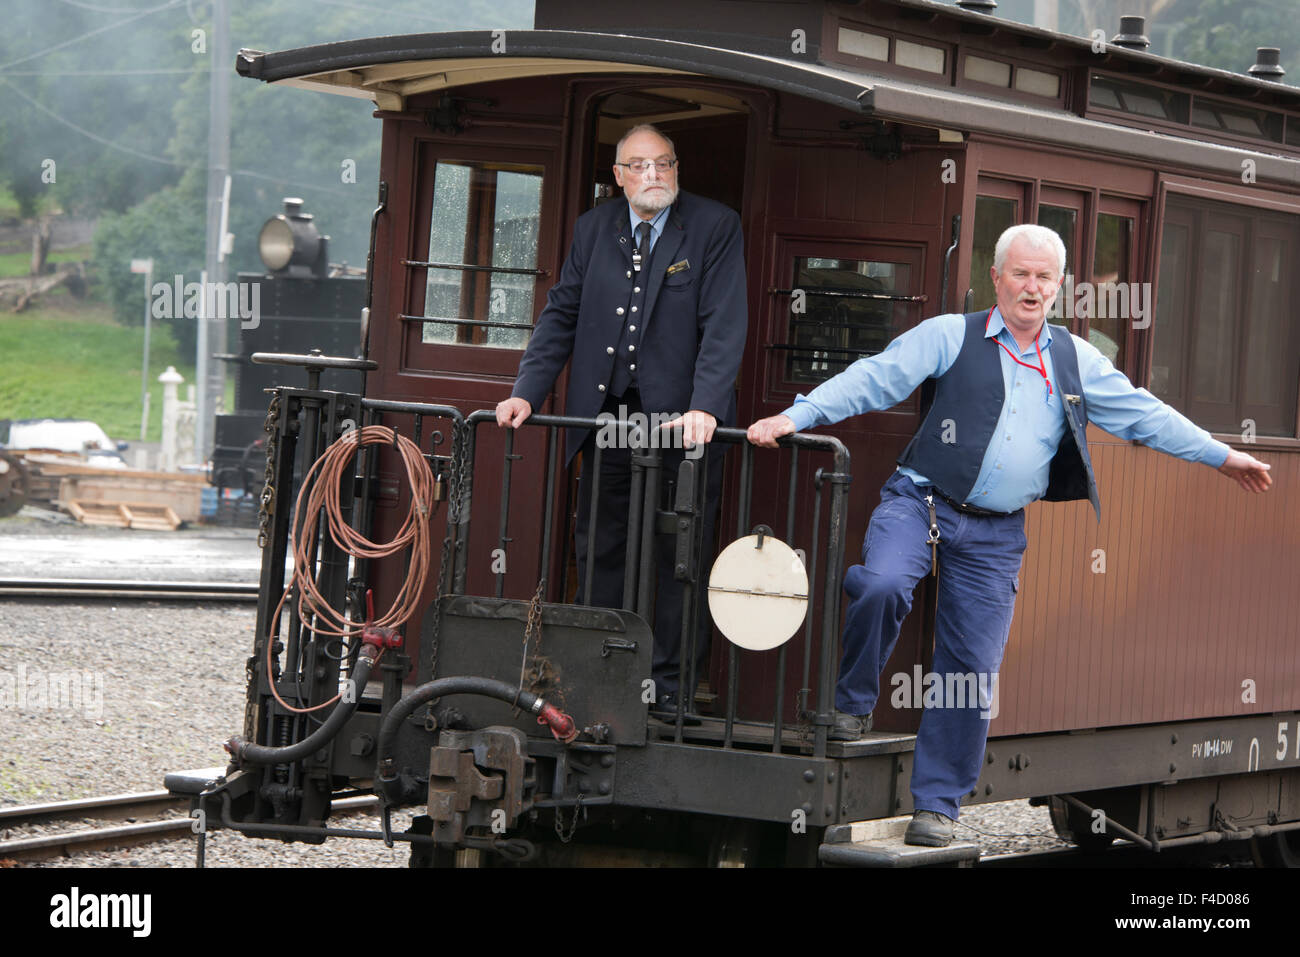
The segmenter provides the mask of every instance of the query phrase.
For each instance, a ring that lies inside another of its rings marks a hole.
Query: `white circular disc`
[[[709,606],[715,624],[730,641],[742,648],[759,651],[775,648],[789,640],[803,623],[807,612],[808,577],[801,557],[784,542],[770,535],[764,535],[761,549],[757,547],[759,536],[753,535],[733,541],[717,558],[710,573],[709,586]]]

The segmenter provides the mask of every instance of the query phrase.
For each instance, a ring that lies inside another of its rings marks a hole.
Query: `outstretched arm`
[[[750,426],[747,436],[752,444],[773,448],[780,437],[820,425],[831,424],[862,413],[891,407],[908,396],[928,377],[941,375],[951,367],[962,347],[965,333],[965,320],[961,315],[949,314],[930,318],[894,339],[882,353],[853,363],[849,368],[824,382],[805,396],[799,394],[794,404],[782,414],[757,421]]]
[[[1270,466],[1215,439],[1180,413],[1144,389],[1137,388],[1091,344],[1076,336],[1074,342],[1080,358],[1080,367],[1090,420],[1110,433],[1187,460],[1208,465],[1233,479],[1246,491],[1263,492],[1271,486]]]

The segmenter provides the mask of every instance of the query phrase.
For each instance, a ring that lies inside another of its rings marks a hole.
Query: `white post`
[[[157,379],[164,387],[162,418],[162,445],[159,465],[160,471],[175,471],[177,466],[178,443],[177,438],[177,430],[179,410],[178,386],[185,380],[171,365]]]
[[[197,431],[196,414],[196,384],[187,384],[188,401],[177,403],[176,450],[178,463],[189,464],[202,464],[206,458],[197,451],[196,440]]]

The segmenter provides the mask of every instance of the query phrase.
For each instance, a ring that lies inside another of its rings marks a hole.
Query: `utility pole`
[[[227,320],[209,314],[218,296],[212,290],[211,284],[225,282],[224,245],[225,222],[223,209],[228,198],[230,121],[229,91],[232,62],[229,49],[229,0],[212,0],[212,28],[208,50],[210,69],[210,108],[208,142],[207,215],[205,269],[201,315],[198,328],[196,364],[197,392],[197,411],[195,452],[200,462],[206,461],[212,453],[215,411],[225,395],[224,363],[210,359],[213,352],[227,352]]]
[[[130,272],[144,275],[144,339],[141,378],[142,388],[140,441],[144,442],[146,438],[150,406],[148,386],[148,374],[152,306],[151,299],[153,259],[131,259]]]

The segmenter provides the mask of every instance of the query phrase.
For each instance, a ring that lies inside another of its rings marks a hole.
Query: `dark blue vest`
[[[935,379],[934,401],[921,426],[897,462],[929,478],[940,492],[957,502],[964,502],[973,489],[1001,413],[1005,397],[1000,348],[995,340],[984,337],[988,311],[966,314],[966,328],[962,348],[950,370]],[[1053,336],[1050,348],[1055,376],[1053,387],[1061,398],[1067,427],[1050,465],[1048,489],[1042,498],[1049,501],[1090,500],[1100,521],[1099,499],[1086,441],[1087,409],[1082,389],[1075,346],[1066,327],[1052,325]],[[956,442],[944,442],[945,420],[961,421]]]

